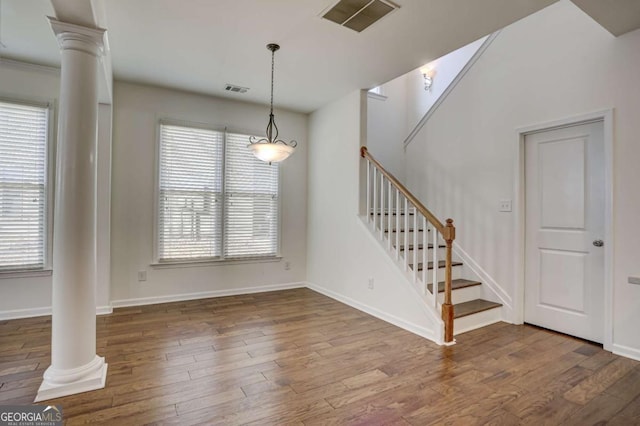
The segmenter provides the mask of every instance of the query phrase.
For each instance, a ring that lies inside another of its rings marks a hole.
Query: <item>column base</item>
[[[75,394],[105,388],[107,370],[108,364],[104,363],[104,358],[96,355],[92,361],[84,366],[68,370],[55,369],[53,366],[49,366],[44,375],[43,381],[39,389],[34,402],[38,402]]]

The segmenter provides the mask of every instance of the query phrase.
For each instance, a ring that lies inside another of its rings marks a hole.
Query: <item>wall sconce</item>
[[[424,80],[424,90],[426,91],[430,91],[433,83],[433,79],[436,73],[434,69],[428,66],[423,66],[425,67],[420,68],[420,71],[423,76]]]

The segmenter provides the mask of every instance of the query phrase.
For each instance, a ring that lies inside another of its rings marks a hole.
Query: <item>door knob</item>
[[[604,244],[603,240],[594,240],[593,243],[594,246],[598,247],[602,247]]]

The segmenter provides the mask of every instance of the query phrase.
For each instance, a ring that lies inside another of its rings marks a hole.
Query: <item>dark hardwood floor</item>
[[[296,290],[118,309],[111,315],[98,317],[98,354],[105,356],[109,365],[106,389],[49,401],[62,406],[67,424],[138,425],[142,424],[317,425],[346,424],[379,425],[477,424],[588,425],[596,424],[627,425],[640,424],[640,363],[605,352],[594,344],[533,327],[498,324],[457,336],[458,345],[442,347],[305,288]],[[50,317],[0,322],[0,405],[31,403],[50,360]]]

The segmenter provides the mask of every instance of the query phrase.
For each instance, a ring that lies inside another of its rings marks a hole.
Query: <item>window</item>
[[[221,255],[222,174],[223,144],[223,134],[209,130],[166,125],[161,125],[159,192],[159,235],[158,246],[160,259],[176,259],[215,258]]]
[[[250,136],[206,129],[161,123],[160,128],[157,254],[159,262],[233,259],[276,256],[278,248],[278,198],[279,178],[278,166],[264,163],[256,159],[247,148]]]
[[[384,92],[385,92],[383,86],[377,86],[373,88],[371,88],[368,92],[368,97],[374,99],[381,100],[383,101],[387,99],[387,97]]]
[[[0,271],[32,269],[43,269],[47,263],[47,219],[48,215],[47,194],[47,170],[48,108],[5,102],[0,102]]]
[[[253,256],[273,256],[277,253],[278,219],[278,196],[279,188],[277,163],[270,165],[255,158],[247,147],[249,143],[249,136],[229,133],[226,140],[225,195],[225,257],[229,258]]]

